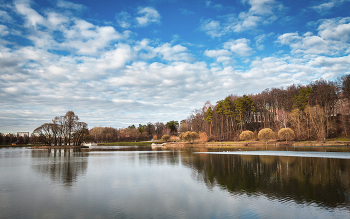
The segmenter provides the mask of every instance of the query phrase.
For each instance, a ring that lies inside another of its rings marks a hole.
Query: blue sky
[[[259,0],[213,1],[193,0],[83,1],[50,0],[46,1],[14,0],[0,0],[0,132],[32,131],[38,126],[72,109],[89,127],[100,126],[125,127],[134,124],[185,119],[195,109],[201,108],[206,101],[216,102],[231,94],[241,95],[260,92],[267,88],[286,86],[293,84],[306,84],[320,78],[331,80],[350,72],[350,0],[298,1]]]

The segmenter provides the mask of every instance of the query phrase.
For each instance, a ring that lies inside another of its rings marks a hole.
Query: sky
[[[0,132],[32,131],[43,123],[50,122],[56,116],[61,116],[71,110],[92,128],[97,126],[121,128],[133,125],[186,119],[194,109],[202,108],[207,100],[213,104],[231,94],[254,94],[273,87],[279,88],[294,84],[307,84],[318,79],[333,80],[350,72],[350,0],[292,1],[266,0],[149,0],[127,1],[103,0],[99,1],[85,0],[35,0],[0,0]]]

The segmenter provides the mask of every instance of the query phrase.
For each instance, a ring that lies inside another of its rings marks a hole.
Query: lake
[[[131,147],[116,146],[112,147],[92,147],[88,149],[69,149],[33,150],[25,148],[0,148],[0,218],[350,218],[350,147],[330,147],[326,148],[308,147],[268,147],[212,150],[196,149],[153,150],[149,147]]]

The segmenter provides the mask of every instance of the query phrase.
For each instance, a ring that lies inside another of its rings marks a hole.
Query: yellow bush
[[[240,134],[239,138],[240,136],[240,140],[246,141],[244,140],[250,140],[254,138],[254,133],[252,131],[246,130],[248,131],[244,131]]]
[[[280,129],[278,133],[278,137],[282,140],[287,140],[285,141],[292,140],[296,137],[295,136],[294,131],[292,129],[288,128],[283,128],[281,129]]]
[[[200,141],[205,142],[207,142],[209,139],[206,133],[207,132],[203,132],[199,134],[199,137]]]
[[[260,130],[258,134],[258,138],[261,140],[265,141],[267,144],[267,141],[274,138],[275,134],[270,128],[265,128],[261,130]]]
[[[163,135],[161,138],[162,140],[167,141],[171,138],[170,137],[169,135]]]
[[[198,133],[194,132],[186,131],[188,132],[182,133],[180,134],[179,138],[182,140],[192,142],[190,141],[194,141],[194,139],[198,139],[199,137]]]

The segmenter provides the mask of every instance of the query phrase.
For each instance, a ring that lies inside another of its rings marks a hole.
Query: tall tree
[[[234,110],[232,105],[230,97],[226,97],[223,102],[223,114],[225,115],[226,119],[226,125],[227,129],[226,134],[227,132],[227,139],[229,139],[229,118],[230,118],[234,117],[235,113],[234,115]]]
[[[305,109],[306,105],[308,105],[310,101],[311,96],[313,93],[312,87],[308,86],[307,87],[300,89],[298,95],[294,95],[293,100],[293,107],[294,109],[297,108],[303,111]]]
[[[145,130],[146,126],[141,124],[140,123],[137,129],[141,134],[142,136],[142,134]]]
[[[179,126],[179,125],[178,121],[175,121],[174,120],[167,122],[166,125],[171,131],[174,136],[175,134],[175,133],[177,130]]]
[[[75,126],[75,128],[74,132],[72,136],[73,136],[73,141],[74,145],[81,145],[86,138],[89,134],[88,125],[84,122],[77,122]]]
[[[211,136],[211,130],[213,118],[213,111],[211,107],[212,106],[209,106],[206,112],[206,114],[205,121],[208,122],[208,123],[210,127],[210,138]]]
[[[68,137],[68,142],[70,146],[71,143],[72,136],[75,126],[79,119],[77,115],[72,111],[68,111],[64,117],[67,137]]]
[[[243,123],[245,123],[245,118],[247,114],[250,114],[250,112],[255,112],[255,105],[252,99],[249,97],[245,95],[244,94],[242,98],[238,98],[235,102],[235,109],[236,115],[237,115],[240,122],[241,129],[241,133],[243,130]]]
[[[300,89],[298,93],[293,98],[293,108],[295,109],[299,108],[301,113],[302,113],[307,105],[310,105],[310,101],[313,94],[313,89],[309,86]],[[309,123],[309,114],[306,114],[306,118],[307,122],[306,124],[307,132],[307,138],[310,138]]]
[[[160,139],[163,134],[163,132],[165,128],[165,127],[164,123],[160,122],[156,122],[155,125],[155,131],[157,135],[157,138]]]
[[[343,96],[349,100],[350,100],[350,74],[346,75],[345,75],[342,77],[341,78],[342,83],[341,84],[341,89]]]
[[[220,114],[222,119],[221,123],[221,127],[220,140],[224,139],[223,138],[224,132],[223,128],[224,120],[224,100],[221,100],[217,102],[216,108],[216,112],[219,116]]]
[[[153,136],[153,134],[155,130],[155,126],[150,122],[148,122],[145,128],[145,130],[147,133],[148,137]]]

